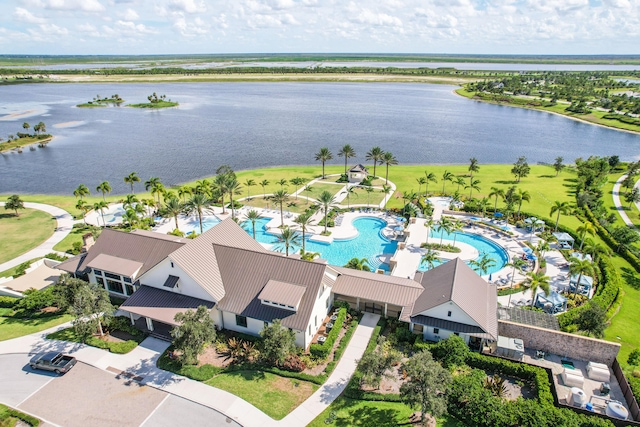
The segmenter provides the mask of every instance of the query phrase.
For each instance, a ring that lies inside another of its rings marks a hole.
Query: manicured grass
[[[369,202],[370,207],[378,207],[381,202],[386,195],[386,193],[383,193],[381,189],[374,188],[374,192],[368,193],[363,187],[357,187],[355,190],[355,197],[353,193],[350,197],[351,197],[351,204],[365,205]],[[341,203],[344,204],[345,200]]]
[[[153,109],[157,109],[173,107],[180,105],[176,102],[162,101],[157,101],[159,102],[133,104],[129,104],[126,106],[134,108]]]
[[[50,316],[28,319],[0,316],[0,341],[7,340],[34,333],[53,327],[71,320],[72,316],[65,314]]]
[[[30,137],[18,138],[11,141],[7,141],[0,143],[0,152],[9,151],[21,147],[25,147],[33,144],[44,143],[48,143],[54,138],[51,136],[42,139],[35,137]]]
[[[95,102],[87,102],[89,103],[85,103],[76,105],[76,107],[81,108],[104,108],[108,106],[103,103]]]
[[[379,402],[355,400],[343,397],[339,397],[324,411],[309,424],[308,427],[314,427],[335,426],[344,427],[351,426],[374,427],[388,427],[402,425],[409,425],[409,418],[415,411],[406,405],[401,403],[387,402]],[[465,427],[463,424],[451,417],[444,416],[437,420],[437,427]],[[330,418],[331,412],[335,412],[335,420],[327,422]]]
[[[108,350],[109,351],[116,354],[125,354],[131,351],[144,339],[144,335],[141,333],[137,340],[132,340],[117,342],[104,341],[96,337],[89,337],[85,343],[90,346]],[[70,327],[47,335],[47,339],[81,343],[81,339],[77,336],[73,327]]]
[[[18,421],[22,421],[28,425],[36,427],[40,425],[40,421],[36,418],[13,409],[7,406],[0,404],[0,427],[14,427]]]
[[[11,277],[15,275],[19,266],[20,265],[13,267],[4,271],[0,272],[0,277]],[[29,261],[30,264],[43,258],[35,258]]]
[[[36,247],[45,241],[52,235],[56,225],[55,219],[47,213],[42,211],[30,209],[25,209],[19,210],[20,215],[17,218],[12,212],[1,208],[0,213],[0,263],[10,260]]]
[[[308,382],[282,377],[273,374],[260,371],[241,371],[219,375],[207,381],[206,384],[228,391],[247,401],[273,418],[278,420],[283,418],[316,391],[318,386]]]

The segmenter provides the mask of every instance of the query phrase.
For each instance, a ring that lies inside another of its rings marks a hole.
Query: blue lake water
[[[367,163],[363,155],[375,144],[392,152],[401,164],[466,164],[471,156],[481,163],[512,163],[520,156],[526,156],[531,164],[538,162],[552,163],[559,155],[567,161],[591,155],[619,155],[622,160],[640,159],[640,136],[586,124],[548,113],[476,102],[455,95],[453,86],[417,84],[353,83],[262,83],[79,84],[26,84],[1,87],[0,120],[0,138],[21,131],[23,121],[35,124],[42,120],[56,137],[46,148],[0,155],[0,193],[22,193],[71,194],[78,184],[85,183],[92,191],[102,180],[110,181],[114,194],[126,194],[129,190],[122,177],[135,170],[143,181],[152,176],[160,177],[165,185],[173,185],[212,175],[220,164],[229,164],[236,170],[283,165],[315,165],[304,169],[319,172],[321,167],[313,161],[319,147],[327,146],[335,153],[347,142],[355,148],[357,155],[351,163]],[[95,97],[118,94],[128,102],[142,102],[153,91],[180,102],[180,107],[153,111],[121,107],[86,109],[74,107]],[[340,164],[338,156],[331,163]]]

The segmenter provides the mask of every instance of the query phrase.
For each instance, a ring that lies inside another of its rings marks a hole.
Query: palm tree
[[[426,171],[424,172],[426,180],[425,196],[428,197],[428,188],[429,182],[432,182],[437,183],[437,180],[438,182],[436,175],[432,172],[428,172]]]
[[[247,220],[251,222],[252,226],[253,235],[254,241],[256,238],[256,222],[260,219],[260,215],[257,211],[252,209],[247,214]]]
[[[100,213],[103,221],[103,225],[106,226],[106,223],[104,217],[104,209],[108,207],[108,206],[105,200],[94,203],[93,208],[93,210]]]
[[[82,212],[83,220],[85,225],[87,224],[86,219],[86,213],[91,209],[84,200],[80,199],[79,201],[78,199],[76,206],[74,207]]]
[[[124,222],[129,224],[129,230],[131,231],[133,228],[137,223],[139,219],[135,210],[130,208],[126,210],[122,217],[123,221]]]
[[[451,229],[452,223],[447,217],[443,216],[438,223],[435,230],[441,233],[440,246],[442,246],[443,237],[445,233],[449,233]]]
[[[498,197],[504,197],[505,194],[504,189],[499,188],[495,187],[491,187],[491,191],[488,196],[489,198],[491,197],[495,197],[494,210],[494,212],[497,212],[497,205]]]
[[[568,202],[564,201],[562,202],[558,201],[554,201],[554,205],[551,208],[550,212],[550,216],[557,212],[557,217],[555,227],[555,231],[557,231],[559,222],[560,214],[569,214],[570,212],[570,207]]]
[[[131,190],[131,194],[134,194],[134,183],[139,182],[141,181],[136,172],[131,172],[130,174],[124,177],[124,182],[130,184]]]
[[[312,214],[305,214],[303,215],[298,215],[294,222],[299,226],[302,233],[302,252],[305,253],[306,251],[306,247],[305,243],[306,237],[306,233],[313,224],[314,226],[314,222],[312,218]]]
[[[453,181],[453,183],[457,185],[457,187],[456,192],[459,193],[460,189],[461,186],[465,186],[466,184],[464,177],[460,176],[454,176]]]
[[[293,229],[288,226],[284,226],[281,230],[281,234],[277,238],[277,242],[283,245],[285,249],[286,256],[290,255],[289,254],[289,248],[292,246],[298,246],[301,244],[300,240],[301,238],[299,233]]]
[[[545,295],[548,296],[550,292],[550,288],[549,277],[540,272],[528,272],[527,275],[526,283],[528,283],[532,294],[532,299],[531,306],[533,307],[535,303],[537,291],[538,289],[542,289]]]
[[[285,179],[279,179],[281,180],[277,181],[277,184],[281,185],[281,189],[283,189],[286,184],[287,186],[288,181]]]
[[[303,191],[309,194],[313,192],[313,188],[311,186],[307,185],[306,184],[303,190]],[[309,200],[309,195],[307,195],[306,198],[306,203],[308,206]]]
[[[517,268],[522,274],[522,269],[529,264],[524,260],[523,259],[518,257],[514,257],[512,262],[511,263],[507,263],[506,266],[514,267],[513,268],[512,275],[510,283],[510,290],[511,288],[512,290],[515,277],[515,272]],[[510,306],[511,294],[509,294],[509,297],[507,307],[509,307]]]
[[[344,267],[346,268],[364,271],[371,271],[368,260],[365,258],[353,258],[348,261],[348,262]]]
[[[256,184],[255,180],[251,179],[246,179],[244,184],[246,187],[248,192],[247,199],[247,200],[251,200],[250,193],[250,188],[251,186],[255,186]]]
[[[342,147],[338,153],[339,156],[344,156],[345,162],[344,173],[346,176],[347,172],[347,164],[348,158],[355,157],[356,153],[354,149],[348,144],[347,144]]]
[[[467,185],[466,184],[465,189],[470,189],[469,199],[473,198],[472,197],[472,192],[473,190],[480,191],[480,189],[479,185],[481,182],[480,180],[476,179],[471,179],[469,185]]]
[[[295,197],[296,202],[298,198],[298,188],[304,184],[305,183],[305,179],[300,177],[295,177],[290,180],[290,183],[296,187],[295,196]]]
[[[442,177],[443,185],[443,187],[442,194],[445,195],[445,185],[447,181],[451,181],[452,182],[454,178],[454,174],[446,170],[445,170]]]
[[[347,185],[345,188],[346,196],[348,204],[348,210],[350,207],[350,197],[352,193],[357,199],[358,195],[356,192],[356,187]]]
[[[435,267],[435,263],[441,260],[438,256],[437,252],[431,249],[428,249],[426,253],[423,255],[421,259],[421,263],[427,264],[428,268],[428,269],[432,269]]]
[[[595,272],[593,267],[592,262],[587,259],[581,259],[574,257],[569,257],[569,272],[571,276],[579,275],[578,276],[575,289],[574,294],[576,294],[581,281],[583,275],[595,276]]]
[[[127,209],[128,208],[132,208],[139,203],[139,201],[137,197],[133,194],[128,194],[123,201],[123,208]]]
[[[417,197],[415,192],[409,191],[405,191],[402,193],[403,205],[403,216],[407,215],[406,214],[406,207],[408,203],[413,201]]]
[[[112,189],[108,181],[104,181],[96,187],[96,191],[102,192],[103,196],[103,200],[106,201],[105,196],[106,193],[110,193]]]
[[[186,212],[190,215],[195,213],[198,217],[200,229],[200,234],[204,233],[203,232],[202,217],[205,210],[208,210],[211,204],[211,200],[206,197],[206,195],[196,193],[188,200],[184,207]]]
[[[263,199],[266,199],[266,186],[269,185],[270,182],[267,180],[265,179],[260,182],[260,186],[262,186],[263,190]]]
[[[368,186],[364,188],[367,194],[367,209],[370,205],[370,196],[374,191],[374,189],[372,187]]]
[[[281,226],[284,226],[283,208],[283,204],[287,201],[289,200],[289,194],[283,189],[281,189],[274,192],[271,197],[272,200],[279,205],[280,209],[281,219]]]
[[[581,243],[579,249],[581,252],[584,244],[586,235],[589,234],[590,236],[594,236],[595,230],[595,229],[591,222],[586,222],[579,226],[576,230],[581,237]]]
[[[376,174],[376,167],[378,163],[382,164],[382,160],[384,153],[384,152],[380,147],[376,146],[366,153],[366,160],[372,160],[373,162],[373,175],[375,178]]]
[[[421,186],[427,183],[426,177],[418,177],[420,178],[416,178],[416,180],[419,186],[418,191],[418,196],[419,198],[421,194],[420,189],[421,191]]]
[[[539,256],[539,257],[543,258],[545,257],[545,253],[551,249],[549,244],[548,242],[544,240],[540,240],[537,245],[535,249],[535,250]]]
[[[214,178],[214,183],[220,194],[221,198],[222,210],[222,214],[226,214],[225,208],[224,197],[227,192],[228,192],[227,183],[227,175],[223,174],[219,174]]]
[[[474,173],[479,171],[480,169],[480,165],[479,167],[478,160],[474,157],[473,157],[469,159],[470,163],[468,170],[470,173],[470,183],[473,182],[473,175]]]
[[[152,197],[158,196],[157,202],[157,206],[161,205],[160,204],[160,195],[164,190],[164,186],[161,182],[159,177],[151,177],[149,180],[145,181],[145,190],[150,191]]]
[[[187,196],[191,196],[193,194],[193,190],[190,186],[184,185],[178,188],[178,196],[182,198],[183,203],[186,203],[186,198]]]
[[[315,156],[315,160],[317,161],[321,161],[322,165],[322,179],[325,179],[325,162],[330,160],[334,158],[331,152],[328,148],[324,147],[319,150],[319,151]]]
[[[193,190],[196,193],[200,194],[209,195],[211,187],[211,183],[206,179],[202,179],[204,180],[200,180],[196,181],[196,184]]]
[[[430,232],[434,227],[435,223],[436,224],[434,219],[431,217],[430,217],[425,221],[424,225],[427,229],[427,235],[425,243],[428,243],[429,236]]]
[[[242,187],[235,177],[231,177],[227,180],[226,185],[226,187],[228,192],[230,196],[230,201],[232,214],[232,218],[235,218],[235,208],[233,198],[234,194],[235,194],[239,193],[242,189]]]
[[[453,232],[454,236],[453,246],[455,247],[457,237],[457,233],[462,230],[463,226],[463,225],[461,222],[457,221],[453,221],[451,225],[450,233],[451,232]]]
[[[159,214],[165,218],[173,218],[175,223],[175,227],[179,232],[178,216],[184,212],[185,208],[183,204],[176,198],[171,198],[166,202],[164,207]]]
[[[382,163],[386,165],[385,184],[388,184],[388,176],[389,166],[392,165],[397,165],[398,161],[395,157],[391,152],[385,152],[382,159]]]
[[[517,214],[519,218],[520,215],[521,207],[523,201],[530,202],[531,198],[529,191],[518,188],[517,198],[518,202],[518,210]]]
[[[489,256],[489,254],[484,253],[479,260],[472,260],[468,263],[475,269],[473,270],[479,271],[486,275],[487,272],[491,267],[495,266],[495,260]]]
[[[489,200],[487,197],[483,197],[478,203],[478,207],[482,209],[482,217],[484,218],[486,214],[486,209],[490,206],[489,204]]]
[[[586,246],[584,248],[585,252],[591,255],[592,259],[593,259],[594,265],[597,265],[599,260],[600,255],[610,256],[612,253],[609,248],[599,243],[598,243],[591,239],[585,239]]]
[[[89,196],[90,194],[89,190],[87,186],[83,184],[81,184],[73,191],[73,195],[81,200],[86,196]]]
[[[312,261],[317,258],[320,257],[321,254],[318,252],[306,252],[302,251],[301,254],[301,259],[307,261]]]
[[[319,196],[317,200],[318,204],[320,205],[323,210],[324,214],[324,234],[327,234],[327,218],[329,210],[336,202],[333,194],[325,190]]]

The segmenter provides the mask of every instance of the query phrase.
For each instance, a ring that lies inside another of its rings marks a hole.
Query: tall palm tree
[[[505,194],[504,189],[499,188],[495,187],[491,187],[491,191],[488,196],[489,198],[494,197],[495,197],[494,210],[494,212],[497,212],[497,205],[498,197],[504,197]]]
[[[260,215],[259,214],[256,210],[252,209],[247,214],[247,220],[251,222],[252,226],[253,235],[254,241],[256,238],[256,222],[260,219]]]
[[[131,172],[131,173],[124,177],[124,182],[130,184],[131,192],[131,194],[134,194],[134,183],[139,182],[141,181],[136,172]]]
[[[93,206],[93,210],[97,212],[101,215],[103,222],[103,224],[106,228],[106,223],[104,217],[104,209],[108,208],[107,202],[103,200],[104,201],[95,202]]]
[[[176,198],[172,198],[167,200],[164,207],[160,211],[161,216],[168,218],[173,218],[175,223],[175,227],[179,232],[178,216],[184,212],[185,208],[183,204]]]
[[[86,196],[89,196],[90,194],[89,190],[87,186],[83,184],[81,184],[73,191],[73,195],[81,200]]]
[[[186,212],[190,215],[195,213],[198,217],[200,229],[200,234],[204,233],[203,232],[202,217],[205,211],[208,210],[211,205],[211,200],[206,197],[206,195],[196,193],[188,200],[184,207]]]
[[[482,217],[484,218],[486,214],[486,209],[490,206],[489,203],[489,198],[485,197],[483,197],[483,198],[479,200],[478,205],[479,209],[480,207],[482,211]]]
[[[479,185],[481,182],[480,180],[476,179],[471,179],[469,185],[467,185],[466,184],[465,189],[470,189],[469,199],[472,199],[472,192],[473,190],[480,191],[480,189]]]
[[[428,268],[428,269],[432,269],[435,267],[435,263],[441,260],[438,256],[437,252],[431,249],[428,249],[426,253],[423,255],[421,259],[421,263],[427,264]]]
[[[348,158],[355,157],[356,155],[355,149],[348,144],[347,144],[342,147],[338,153],[338,156],[344,156],[345,161],[344,172],[345,176],[347,173],[347,164]]]
[[[464,177],[460,176],[454,176],[453,181],[453,183],[457,185],[457,187],[456,192],[459,193],[460,189],[461,186],[465,186],[466,184]]]
[[[325,190],[321,193],[317,199],[318,204],[320,205],[323,210],[324,214],[324,234],[328,233],[327,232],[327,219],[328,213],[331,207],[336,204],[335,198],[331,192]]]
[[[182,202],[186,204],[186,198],[187,196],[191,196],[193,194],[193,190],[190,186],[184,185],[178,188],[178,196],[182,198]]]
[[[570,212],[570,206],[568,202],[564,201],[562,202],[558,201],[554,201],[554,203],[550,211],[550,216],[557,212],[557,217],[555,225],[555,231],[557,231],[559,222],[560,214],[569,214]]]
[[[281,234],[277,238],[277,242],[283,245],[285,249],[286,256],[290,255],[289,254],[289,248],[292,246],[300,246],[301,242],[300,243],[301,238],[299,233],[293,229],[288,226],[284,226],[281,230]]]
[[[463,224],[461,222],[457,221],[453,221],[451,225],[451,228],[450,233],[451,231],[454,235],[454,239],[453,244],[454,248],[456,244],[457,234],[458,232],[462,230],[463,226]]]
[[[531,306],[533,307],[535,303],[537,291],[538,289],[542,289],[545,295],[548,296],[550,292],[550,278],[543,273],[539,272],[528,272],[527,275],[526,283],[528,283],[532,294],[532,299]]]
[[[389,166],[392,165],[397,165],[398,161],[395,157],[391,152],[385,152],[382,159],[382,163],[386,165],[385,184],[388,184],[388,178]]]
[[[612,253],[608,247],[596,242],[592,239],[585,239],[586,246],[584,248],[585,252],[591,255],[594,265],[598,265],[600,255],[610,256]]]
[[[524,260],[523,259],[518,257],[514,257],[512,262],[511,263],[507,263],[506,266],[514,267],[513,268],[512,275],[510,283],[510,290],[511,288],[512,290],[515,277],[515,272],[517,268],[522,274],[522,269],[529,264]],[[509,307],[510,306],[511,294],[509,294],[509,297],[507,307]]]
[[[373,175],[375,178],[376,174],[376,167],[378,163],[383,164],[381,163],[384,153],[384,152],[380,147],[376,146],[366,153],[366,160],[372,160],[373,162]]]
[[[263,199],[266,199],[266,186],[268,186],[270,182],[267,180],[265,179],[260,182],[260,186],[262,186],[263,190]]]
[[[445,170],[442,176],[443,186],[442,194],[445,195],[445,185],[447,181],[448,181],[452,182],[454,178],[454,174],[446,170]]]
[[[283,189],[286,184],[287,186],[288,182],[286,179],[280,179],[280,180],[276,182],[281,186],[281,189]]]
[[[352,194],[357,198],[358,198],[358,194],[356,192],[356,187],[347,185],[345,188],[348,205],[348,210],[350,207],[350,197]]]
[[[235,208],[233,198],[234,194],[238,194],[242,189],[242,187],[235,177],[234,175],[234,177],[230,177],[227,181],[226,186],[228,192],[230,196],[230,201],[232,214],[232,218],[235,218]]]
[[[583,275],[595,276],[595,272],[593,267],[592,262],[587,259],[581,259],[574,257],[569,257],[569,272],[571,276],[578,276],[575,289],[574,294],[576,294],[581,281]]]
[[[139,204],[139,201],[137,197],[133,194],[128,194],[123,201],[123,209],[132,208],[138,204]]]
[[[290,183],[296,187],[295,195],[295,199],[297,202],[298,196],[298,188],[304,184],[305,183],[305,179],[300,177],[295,177],[290,180]]]
[[[529,191],[518,188],[517,198],[518,204],[518,210],[517,214],[519,218],[520,215],[521,208],[523,201],[530,202],[531,198]]]
[[[128,224],[129,224],[129,230],[131,231],[136,224],[138,223],[139,219],[134,209],[130,208],[125,211],[125,212],[122,217],[123,221],[124,222]]]
[[[224,199],[225,193],[226,195],[228,191],[227,182],[227,175],[222,174],[218,174],[215,178],[214,181],[215,185],[219,192],[221,197],[222,210],[222,214],[226,214],[225,207]]]
[[[244,184],[246,187],[248,192],[247,199],[247,200],[251,200],[250,193],[250,187],[255,186],[256,184],[255,180],[251,179],[246,179],[244,183]]]
[[[440,245],[441,247],[442,245],[443,237],[445,233],[449,233],[451,229],[452,223],[447,217],[443,216],[438,223],[436,227],[436,231],[437,231],[441,234]]]
[[[367,209],[370,205],[370,196],[374,191],[373,187],[370,186],[364,187],[367,194]]]
[[[96,187],[96,191],[102,192],[103,196],[103,200],[106,201],[105,195],[106,193],[110,193],[112,189],[108,181],[104,181],[101,183]]]
[[[312,218],[312,214],[297,215],[299,216],[293,221],[300,227],[302,234],[302,252],[305,253],[306,251],[306,247],[305,243],[306,237],[306,232],[309,231],[309,227],[313,226],[314,222]]]
[[[196,181],[196,184],[193,190],[195,193],[207,195],[210,191],[211,187],[211,183],[206,179],[202,179],[204,180],[200,180]]]
[[[473,181],[473,175],[475,172],[479,172],[480,168],[478,161],[475,157],[473,157],[469,159],[470,163],[468,170],[470,173],[470,183],[474,182]]]
[[[83,219],[85,225],[87,224],[86,219],[86,214],[90,209],[91,211],[91,207],[88,206],[86,201],[85,201],[81,199],[77,201],[75,208],[81,211]]]
[[[489,254],[484,253],[479,260],[472,260],[468,263],[475,269],[473,270],[479,271],[486,275],[487,271],[492,267],[495,266],[495,259],[491,258]]]
[[[307,185],[305,185],[304,189],[302,190],[308,194],[312,193],[313,192],[313,188],[311,186]],[[307,195],[306,198],[306,203],[308,206],[309,200],[309,195]]]
[[[281,217],[281,226],[284,226],[283,205],[285,202],[289,200],[289,194],[283,189],[281,189],[274,192],[271,197],[271,200],[279,205]]]
[[[322,165],[322,179],[326,179],[325,170],[325,163],[330,160],[333,159],[333,155],[329,149],[325,147],[321,148],[320,148],[319,152],[315,154],[315,160],[317,161],[321,161]]]
[[[581,237],[581,243],[579,249],[581,252],[583,247],[585,241],[586,235],[589,234],[590,236],[594,236],[595,232],[595,228],[591,222],[586,222],[579,226],[576,230]]]
[[[435,223],[436,224],[434,219],[431,217],[430,217],[425,221],[424,225],[427,229],[427,235],[425,243],[428,243],[429,236],[430,232],[434,227]]]
[[[426,177],[417,177],[416,180],[419,186],[418,191],[418,197],[422,196],[421,195],[421,186],[427,183]]]
[[[157,194],[157,206],[161,205],[160,204],[160,195],[164,190],[164,186],[161,182],[159,177],[151,177],[149,180],[145,181],[145,190],[149,191],[154,198]]]
[[[436,175],[432,172],[425,171],[424,173],[425,175],[426,181],[425,196],[428,197],[428,188],[429,182],[432,182],[437,183],[438,180],[437,179]]]
[[[368,260],[365,258],[352,258],[344,266],[346,268],[364,271],[371,271]]]

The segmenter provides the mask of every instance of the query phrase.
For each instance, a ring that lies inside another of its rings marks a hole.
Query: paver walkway
[[[618,212],[625,224],[631,227],[635,228],[635,226],[628,216],[623,207],[620,200],[620,190],[622,182],[626,179],[627,175],[625,174],[618,179],[614,185],[612,192],[612,196],[614,204]],[[640,180],[636,185],[637,187],[640,182]]]
[[[170,343],[152,338],[148,338],[128,354],[118,355],[99,349],[75,343],[46,340],[45,335],[71,325],[67,323],[44,331],[10,340],[0,342],[0,354],[22,353],[29,354],[45,351],[62,351],[71,354],[81,361],[98,368],[112,372],[126,372],[142,378],[141,383],[159,389],[218,411],[246,427],[281,426],[296,427],[308,424],[334,401],[344,389],[356,368],[358,359],[362,357],[373,331],[379,319],[378,315],[365,313],[352,338],[336,368],[324,385],[284,419],[279,421],[274,420],[246,401],[230,393],[184,377],[156,368],[157,360]]]
[[[50,252],[54,252],[53,247],[65,238],[72,230],[74,221],[73,217],[66,211],[60,208],[54,206],[38,203],[24,202],[25,208],[35,209],[47,212],[55,218],[57,222],[57,226],[52,236],[40,245],[30,251],[0,265],[0,271],[3,271],[35,258],[43,257]],[[4,202],[0,202],[0,206],[4,206]]]

